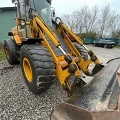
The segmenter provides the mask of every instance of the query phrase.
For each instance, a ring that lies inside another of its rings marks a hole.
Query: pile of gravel
[[[0,119],[3,120],[48,120],[51,113],[54,108],[59,104],[67,99],[67,95],[66,93],[60,85],[57,80],[54,83],[47,91],[40,95],[35,95],[31,92],[29,90],[26,84],[25,84],[23,76],[21,70],[20,65],[15,65],[11,67],[7,62],[8,61],[4,61],[0,62]]]

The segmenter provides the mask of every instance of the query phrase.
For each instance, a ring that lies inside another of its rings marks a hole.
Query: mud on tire
[[[50,54],[46,48],[44,46],[40,45],[24,45],[21,47],[20,54],[20,61],[22,69],[23,75],[25,79],[26,84],[27,84],[29,89],[35,94],[42,93],[49,88],[54,81],[55,77],[55,66],[52,59]],[[31,70],[31,75],[29,80],[29,71],[28,73],[28,77],[27,75],[26,77],[27,73],[24,73],[26,72],[24,71],[28,69],[25,69],[25,65],[26,66],[24,62],[25,62],[26,59],[28,63]]]
[[[14,40],[10,39],[8,40],[4,40],[4,50],[6,55],[7,61],[8,59],[9,64],[13,65],[14,64],[19,64],[19,59],[18,61],[19,55],[18,56],[19,47]]]

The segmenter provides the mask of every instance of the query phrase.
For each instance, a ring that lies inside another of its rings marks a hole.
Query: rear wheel
[[[53,82],[55,78],[55,66],[51,57],[51,56],[45,47],[41,45],[24,45],[21,47],[20,54],[20,59],[23,75],[25,79],[26,84],[27,82],[28,87],[30,90],[31,91],[35,94],[39,93],[43,93],[44,91],[48,89]]]
[[[88,60],[88,53],[86,49],[82,46],[77,43],[74,43],[74,45],[78,51],[81,55],[84,60]]]
[[[113,48],[113,46],[112,45],[108,45],[108,48]]]
[[[8,40],[4,40],[4,50],[6,55],[7,61],[8,59],[9,64],[13,65],[14,64],[18,64],[19,62],[18,57],[19,59],[18,50],[19,52],[19,47],[14,40],[10,39]]]

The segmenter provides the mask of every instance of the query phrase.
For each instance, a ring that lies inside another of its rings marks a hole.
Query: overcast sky
[[[52,0],[52,7],[54,7],[56,11],[56,15],[58,16],[59,15],[72,13],[74,10],[79,10],[81,6],[88,5],[90,8],[95,5],[98,5],[100,8],[108,4],[110,4],[110,5],[112,9],[112,10],[116,10],[119,14],[120,12],[120,0]],[[13,0],[0,0],[0,7],[2,7],[15,6],[10,2]]]
[[[75,10],[79,10],[81,6],[87,5],[88,6],[91,8],[92,6],[97,5],[101,8],[102,7],[108,4],[110,4],[112,10],[116,10],[119,14],[120,12],[120,0],[52,0],[52,6],[55,7],[56,13],[57,15],[57,13],[59,14],[63,14],[70,13]]]

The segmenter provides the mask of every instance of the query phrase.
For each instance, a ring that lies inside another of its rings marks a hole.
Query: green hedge
[[[4,51],[1,50],[0,53],[0,60],[5,60],[6,58]]]

